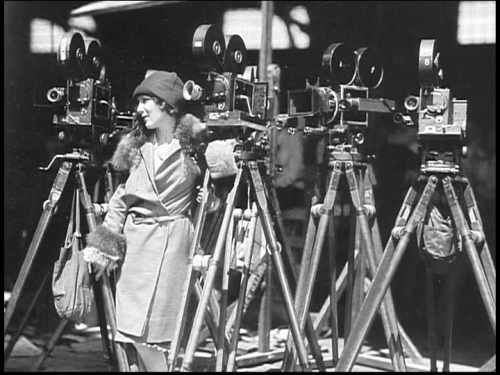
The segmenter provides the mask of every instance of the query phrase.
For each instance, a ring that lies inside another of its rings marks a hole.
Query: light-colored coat
[[[175,324],[188,264],[188,255],[193,229],[190,211],[196,196],[196,187],[200,174],[199,168],[193,160],[182,152],[178,141],[174,139],[169,153],[155,173],[153,166],[153,146],[151,142],[146,142],[141,146],[137,155],[137,162],[132,168],[126,183],[119,185],[109,203],[109,211],[102,225],[114,233],[123,233],[126,239],[126,251],[122,267],[117,279],[116,304],[117,330],[123,333],[135,336],[141,336],[146,342],[160,342],[172,339],[172,334]],[[149,217],[170,216],[174,219],[159,223],[140,223],[133,219],[133,212]]]

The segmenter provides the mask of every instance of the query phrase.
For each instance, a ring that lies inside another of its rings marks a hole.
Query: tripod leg
[[[296,309],[298,301],[297,294],[300,286],[306,282],[308,273],[310,267],[313,244],[317,226],[316,225],[314,215],[311,212],[309,219],[308,226],[299,275],[295,293]],[[317,364],[320,371],[326,371],[321,353],[321,349],[318,344],[315,330],[309,315],[307,315],[305,328],[307,337]],[[290,369],[296,361],[296,356],[291,354],[294,353],[293,345],[291,336],[289,335],[284,355],[283,364],[283,369]],[[297,279],[295,265],[290,262],[291,270],[295,280]],[[284,259],[293,259],[293,254],[291,254]],[[285,242],[285,255],[288,247]],[[283,240],[286,237],[282,236]]]
[[[351,261],[353,265],[352,267],[354,275],[353,293],[351,313],[351,322],[355,321],[360,309],[360,307],[364,299],[364,295],[366,275],[367,271],[366,264],[367,266],[367,250],[362,239],[362,234],[360,231],[359,224],[355,223],[357,224],[353,227],[355,235],[354,248],[352,253],[356,252],[360,253],[362,267],[355,269],[353,255]],[[352,326],[350,324],[349,328]]]
[[[229,275],[233,245],[234,233],[234,212],[233,212],[226,237],[226,241],[225,250],[223,256],[222,283],[220,303],[220,307],[218,341],[219,344],[223,343],[225,338],[226,324],[228,301]],[[218,345],[216,359],[216,372],[222,372],[227,362],[227,351],[223,350],[225,345]]]
[[[103,352],[108,353],[108,359],[113,367],[115,365],[114,360],[116,358],[116,354],[114,350],[114,346],[111,344],[108,332],[103,299],[103,295],[98,283],[95,278],[91,278],[92,288],[94,295],[94,305],[97,311],[99,325],[103,347]],[[109,169],[106,165],[104,178],[97,180],[94,186],[92,202],[99,202],[99,197],[100,183],[104,181],[105,189],[104,201],[108,203],[111,198],[112,192],[110,189],[109,180],[111,179],[111,175]],[[101,213],[96,215],[96,224],[101,225],[104,216],[102,210]]]
[[[286,307],[286,310],[295,344],[299,354],[299,359],[301,366],[304,371],[310,371],[310,367],[308,361],[307,351],[305,346],[294,306],[290,288],[284,270],[284,266],[273,227],[267,204],[267,200],[265,192],[265,187],[261,179],[257,163],[252,161],[248,163],[254,191],[259,212],[259,216],[262,221],[263,228],[267,243],[270,248],[273,265],[276,271],[276,275],[280,285]]]
[[[368,330],[373,321],[374,316],[382,301],[404,253],[408,245],[411,236],[414,232],[418,223],[422,220],[428,206],[431,197],[437,185],[437,178],[432,175],[429,179],[420,199],[402,233],[398,244],[393,252],[388,245],[382,257],[380,264],[374,277],[370,288],[362,305],[360,312],[349,337],[346,342],[335,371],[340,372],[350,371],[359,352]],[[410,189],[408,197],[413,196]]]
[[[239,191],[239,187],[243,170],[239,167],[234,183],[233,187],[227,198],[225,211],[221,228],[217,242],[206,276],[204,286],[196,312],[188,342],[185,350],[185,354],[182,366],[181,371],[190,371],[198,343],[198,337],[202,328],[203,318],[208,305],[217,269],[219,265],[229,226],[232,217],[237,195]]]
[[[454,286],[454,279],[455,265],[452,265],[446,277],[446,285],[445,283],[447,301],[446,302],[446,319],[444,353],[444,357],[443,372],[450,372],[451,353],[452,345],[452,336],[453,324],[455,299]]]
[[[169,371],[173,371],[175,369],[180,348],[182,336],[185,328],[186,321],[191,294],[194,288],[195,283],[198,277],[199,273],[193,269],[193,259],[199,246],[207,212],[208,190],[208,186],[210,178],[210,173],[208,169],[205,171],[202,189],[203,192],[200,204],[195,215],[195,220],[194,233],[189,252],[188,275],[184,286],[183,293],[180,303],[181,303],[175,327],[168,360]]]
[[[389,322],[397,322],[397,330],[390,330],[393,332],[399,331],[400,340],[396,337],[395,343],[400,350],[402,356],[404,352],[409,356],[413,363],[418,364],[423,364],[423,358],[422,356],[401,325],[398,321],[391,292],[389,288],[385,298],[387,306],[387,312],[389,315]],[[371,228],[371,231],[374,244],[376,267],[378,267],[383,254],[383,247],[377,219],[375,211]],[[367,173],[365,180],[365,204],[370,205],[376,212],[375,207],[376,208],[370,175]],[[374,272],[370,272],[370,279],[375,275],[376,268]]]
[[[367,215],[367,210],[364,204],[364,193],[362,196],[358,187],[354,169],[351,162],[346,163],[346,174],[353,204],[356,209],[360,231],[363,238],[364,246],[368,262],[368,267],[372,277],[375,275],[378,265],[374,240],[370,228]],[[389,286],[380,307],[380,312],[387,341],[390,352],[393,365],[395,371],[406,371],[406,367],[402,350],[394,307],[392,303],[392,297]],[[360,267],[363,269],[366,267]]]
[[[349,242],[347,258],[347,274],[346,297],[345,307],[344,330],[344,339],[349,336],[353,318],[353,309],[354,287],[355,282],[354,261],[355,253],[358,253],[363,268],[365,263],[361,253],[359,251],[359,241],[357,244],[356,241],[360,237],[356,235],[356,215],[351,205],[350,213],[349,236]]]
[[[327,320],[330,318],[330,306],[331,302],[330,300],[330,296],[328,296],[323,305],[317,317],[314,322],[314,326],[317,333],[323,330]],[[347,264],[342,270],[338,278],[335,282],[335,289],[336,299],[335,303],[337,303],[344,292],[346,288],[347,284]],[[354,254],[355,258],[355,269],[362,266],[361,265],[359,254]]]
[[[332,250],[335,249],[334,226],[334,219],[333,215],[330,215],[329,220],[328,239],[329,247],[332,251],[328,252],[329,256],[330,276],[330,291],[329,295],[330,301],[330,322],[332,341],[332,361],[335,365],[338,360],[339,351],[338,346],[338,323],[337,302],[336,279],[337,281],[336,272],[336,261],[335,252]]]
[[[104,197],[105,195],[105,202],[109,203],[114,192],[112,175],[109,168],[109,164],[105,164],[104,169],[105,167],[105,173],[103,181],[104,181],[105,192]]]
[[[114,340],[116,336],[116,315],[113,295],[108,277],[106,273],[103,273],[99,280],[101,288],[102,298],[106,314],[107,322],[110,326],[113,339]],[[79,165],[76,175],[77,188],[80,194],[80,198],[86,217],[89,231],[94,231],[97,226],[94,208],[89,195],[87,191],[84,176]],[[114,350],[120,371],[124,372],[128,372],[130,371],[125,351],[123,347],[114,342]],[[102,332],[102,324],[101,326],[101,335],[107,337],[107,332]],[[110,358],[113,358],[113,354],[110,349]]]
[[[288,268],[291,276],[291,287],[295,289],[297,288],[297,268],[291,248],[286,233],[284,222],[279,203],[273,178],[269,183],[268,191],[269,197],[273,211],[275,223],[277,226],[277,232],[278,238],[283,244],[283,256],[285,264]],[[306,314],[305,333],[313,356],[316,362],[319,371],[326,372],[326,369],[321,352],[321,348],[319,344],[310,314]]]
[[[337,193],[337,189],[341,174],[341,163],[337,162],[334,166],[333,170],[330,176],[328,188],[320,214],[316,235],[312,244],[308,240],[313,238],[309,230],[314,228],[313,224],[310,224],[306,240],[306,245],[304,249],[303,258],[310,259],[309,264],[303,264],[301,270],[295,296],[295,304],[299,317],[299,329],[303,330],[306,317],[309,313],[310,302],[322,250],[330,216],[332,212],[333,207]],[[294,365],[296,361],[295,355],[296,353],[293,349],[289,339],[287,347],[291,354],[291,362],[283,362],[288,367],[284,367],[284,371],[291,371],[290,366]],[[310,223],[314,220],[311,212]],[[309,246],[313,246],[311,251]]]
[[[218,336],[218,327],[216,322],[219,320],[220,314],[219,308],[215,297],[213,293],[212,293],[209,299],[208,308],[205,312],[205,321],[209,335],[212,339],[214,343],[217,348],[219,347]],[[200,284],[200,280],[196,280],[195,287],[195,294],[198,302],[200,300],[202,292],[202,287]],[[198,345],[203,342],[206,338],[201,335],[201,332],[198,341]],[[226,351],[228,351],[228,341],[226,337],[223,343]]]
[[[348,258],[353,275],[352,293],[350,310],[351,318],[347,327],[345,338],[347,338],[353,321],[355,321],[361,305],[364,299],[364,286],[366,274],[366,266],[362,266],[354,272],[354,252],[359,252],[361,257],[361,265],[368,265],[367,253],[367,246],[363,238],[362,225],[359,218],[358,209],[353,202],[351,208],[352,220],[350,229],[352,241],[350,246]],[[346,173],[348,184],[352,184],[354,180],[356,194],[359,199],[359,204],[363,209],[363,214],[365,214],[365,210],[363,206],[363,198],[365,196],[358,193],[363,190],[364,183],[363,178],[363,172],[362,168],[356,168],[350,179],[348,170],[353,171],[351,162],[346,163]],[[350,188],[351,198],[352,199],[353,190]]]
[[[46,284],[49,279],[50,273],[46,273],[35,294],[31,301],[29,306],[25,313],[25,314],[22,320],[19,324],[15,332],[12,334],[7,346],[4,350],[4,366],[8,360],[16,343],[21,335],[27,323],[29,317],[40,295]]]
[[[43,363],[48,355],[51,353],[62,334],[64,329],[69,322],[67,319],[63,319],[47,344],[43,347],[42,352],[39,356],[30,371],[37,372],[40,367]]]
[[[485,306],[493,331],[496,337],[496,305],[483,267],[480,260],[473,238],[473,235],[470,230],[464,216],[463,212],[460,207],[450,176],[443,179],[443,186],[448,203],[456,226],[462,237],[462,243],[466,250]]]
[[[261,283],[264,277],[268,277],[266,271],[269,267],[269,262],[268,255],[267,253],[259,260],[259,264],[253,274],[250,274],[247,284],[246,289],[247,290],[244,301],[242,314],[245,314],[250,303],[254,299],[255,292]],[[228,321],[226,329],[226,336],[230,337],[232,328],[234,326],[236,318],[236,303],[232,303],[234,304],[229,308],[231,311]],[[264,282],[267,283],[267,280]]]
[[[267,264],[264,275],[264,292],[261,300],[259,312],[258,333],[259,340],[258,349],[261,353],[270,351],[270,340],[271,320],[272,312],[271,314],[272,292],[272,265],[271,260],[268,254],[265,257],[265,261]]]
[[[114,359],[116,358],[116,354],[113,346],[110,341],[107,326],[106,312],[104,305],[102,290],[99,285],[98,281],[93,278],[91,279],[93,293],[94,291],[95,306],[97,310],[98,319],[103,347],[103,351],[107,354],[111,363],[113,363]]]
[[[8,304],[4,316],[4,338],[7,333],[7,329],[10,323],[13,314],[17,306],[19,297],[24,288],[26,280],[31,269],[36,255],[58,203],[65,186],[73,164],[69,162],[63,162],[60,167],[57,174],[47,200],[44,204],[43,209],[43,213],[40,219],[31,242],[26,256],[15,284]]]
[[[231,341],[230,352],[228,358],[226,372],[232,372],[236,370],[236,356],[239,337],[239,332],[243,310],[249,276],[249,270],[251,265],[254,241],[256,229],[257,217],[258,212],[255,203],[254,203],[250,212],[250,222],[247,229],[249,241],[246,242],[245,260],[242,277],[240,285],[240,290],[237,303],[235,321]]]
[[[462,178],[466,184],[464,195],[466,204],[469,209],[469,216],[472,230],[479,231],[484,235],[482,222],[477,205],[477,203],[472,189],[467,179],[466,178]],[[496,303],[496,270],[495,265],[492,259],[490,250],[486,241],[485,240],[480,253],[480,258],[484,268],[493,299]]]
[[[427,315],[428,323],[427,321],[428,331],[428,340],[430,360],[431,367],[430,372],[437,372],[437,340],[436,333],[437,329],[436,322],[435,302],[434,285],[434,273],[431,267],[426,264],[426,297]]]
[[[402,329],[399,325],[395,309],[391,290],[389,288],[381,305],[380,312],[393,366],[396,371],[406,371],[406,366],[402,342],[402,338],[405,337]],[[372,211],[373,216],[373,221],[370,232],[371,234],[372,244],[367,247],[368,265],[368,271],[372,280],[376,272],[383,254],[383,249],[375,213],[376,212],[374,200],[374,195],[369,173],[370,169],[368,168],[363,180],[364,184],[363,189],[364,191],[364,206],[366,212]],[[413,356],[417,358],[421,357],[418,351]],[[411,342],[409,347],[414,348],[414,346]]]

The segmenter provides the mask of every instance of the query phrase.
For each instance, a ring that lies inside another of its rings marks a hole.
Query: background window
[[[272,27],[272,48],[276,50],[291,49],[289,48],[305,49],[309,48],[310,42],[310,38],[308,34],[300,29],[299,25],[309,25],[309,17],[307,11],[304,7],[296,7],[291,10],[290,15],[292,22],[288,26],[281,17],[274,15]],[[260,9],[241,9],[239,10],[230,10],[226,11],[223,17],[223,33],[228,35],[237,34],[244,40],[247,50],[259,50],[261,47],[262,17]]]
[[[463,1],[459,3],[458,24],[458,35],[457,37],[459,44],[465,45],[476,44],[496,44],[496,1]]]

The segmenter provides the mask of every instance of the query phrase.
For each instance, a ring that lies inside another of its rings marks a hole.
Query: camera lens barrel
[[[47,93],[47,98],[49,102],[53,103],[57,103],[61,102],[64,97],[64,88],[61,88],[57,87],[55,88],[51,88]]]

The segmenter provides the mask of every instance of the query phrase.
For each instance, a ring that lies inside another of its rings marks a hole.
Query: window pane
[[[237,34],[241,36],[248,50],[259,50],[261,46],[262,20],[261,11],[256,9],[242,9],[238,10],[230,10],[226,11],[223,17],[223,34]],[[288,49],[292,47],[292,43],[285,23],[282,18],[275,15],[273,18],[272,31],[272,49]],[[309,44],[300,40],[296,45],[297,48],[308,48]],[[303,36],[299,34],[299,37]]]
[[[459,44],[496,44],[496,6],[495,1],[463,1],[459,3],[458,24],[458,35],[457,37]]]
[[[48,20],[36,18],[32,20],[30,27],[30,49],[31,53],[56,53],[60,37],[64,33],[64,29]]]

